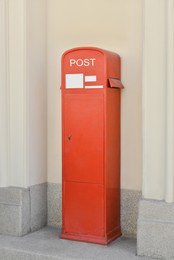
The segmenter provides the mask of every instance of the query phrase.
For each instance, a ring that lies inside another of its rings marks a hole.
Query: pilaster
[[[8,186],[28,187],[29,183],[27,171],[28,169],[28,152],[27,154],[28,146],[28,112],[29,114],[28,99],[29,97],[27,91],[28,84],[27,71],[27,24],[27,0],[8,0],[8,54],[9,82],[9,97],[8,95],[9,103],[9,163]]]
[[[0,187],[6,187],[10,186],[26,188],[30,186],[46,182],[47,146],[47,126],[47,107],[46,96],[47,92],[46,87],[46,0],[0,0],[0,93],[0,148]]]
[[[164,199],[165,193],[166,148],[166,85],[166,10],[166,0],[144,0],[144,28],[143,51],[143,88],[142,92],[143,112],[142,118],[143,130],[143,175],[142,194],[144,198],[153,199]]]
[[[139,255],[144,255],[152,257],[165,258],[170,259],[174,257],[173,245],[174,237],[174,223],[173,219],[174,205],[174,17],[174,0],[144,0],[144,29],[143,52],[143,179],[142,192],[143,198],[140,202],[139,206],[139,210],[137,234],[137,250]]]

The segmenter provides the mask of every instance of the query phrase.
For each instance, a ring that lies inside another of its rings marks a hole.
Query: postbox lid
[[[115,78],[109,78],[109,84],[111,88],[118,88],[123,89],[124,87],[120,80],[119,80]]]

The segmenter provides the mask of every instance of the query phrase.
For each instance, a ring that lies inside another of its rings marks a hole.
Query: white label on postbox
[[[92,85],[90,86],[85,86],[85,88],[91,89],[95,88],[99,89],[97,88],[103,88],[103,85]]]
[[[95,88],[103,88],[103,85],[94,85],[94,81],[95,82],[97,81],[97,77],[96,75],[86,76],[83,74],[66,74],[65,77],[65,88],[69,88],[67,89],[74,88],[85,88],[83,87],[90,89]],[[87,82],[89,84],[89,83],[93,83],[92,85],[87,85],[84,86],[84,82]]]
[[[69,62],[70,67],[75,66],[81,67],[83,66],[87,67],[90,66],[94,66],[95,64],[95,60],[97,59],[93,58],[88,58],[82,59],[78,58],[80,59],[70,59],[70,64]]]
[[[85,82],[96,82],[97,80],[96,76],[85,76]]]
[[[82,74],[66,74],[66,79],[65,88],[83,88],[84,75]]]

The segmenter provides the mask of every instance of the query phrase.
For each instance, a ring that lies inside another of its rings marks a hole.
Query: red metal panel
[[[120,89],[116,89],[108,88],[107,93],[107,97],[106,104],[107,102],[106,111],[107,124],[106,127],[106,223],[107,233],[109,233],[116,229],[120,234],[120,175]]]
[[[64,140],[64,176],[65,180],[82,182],[99,183],[103,183],[103,94],[65,94],[64,97]]]
[[[103,236],[104,225],[103,220],[103,211],[104,207],[103,202],[104,204],[103,197],[103,186],[98,184],[91,184],[71,182],[65,182],[65,202],[66,200],[65,209],[64,232],[67,233],[75,234],[79,236],[79,234],[83,235],[92,236],[99,236],[99,237]]]

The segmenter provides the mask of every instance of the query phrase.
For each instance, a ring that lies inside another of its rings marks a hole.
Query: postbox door
[[[63,116],[64,120],[63,125],[64,128],[63,133],[63,148],[63,158],[64,180],[67,181],[74,181],[92,183],[103,183],[103,125],[103,94],[65,94],[63,98]]]

